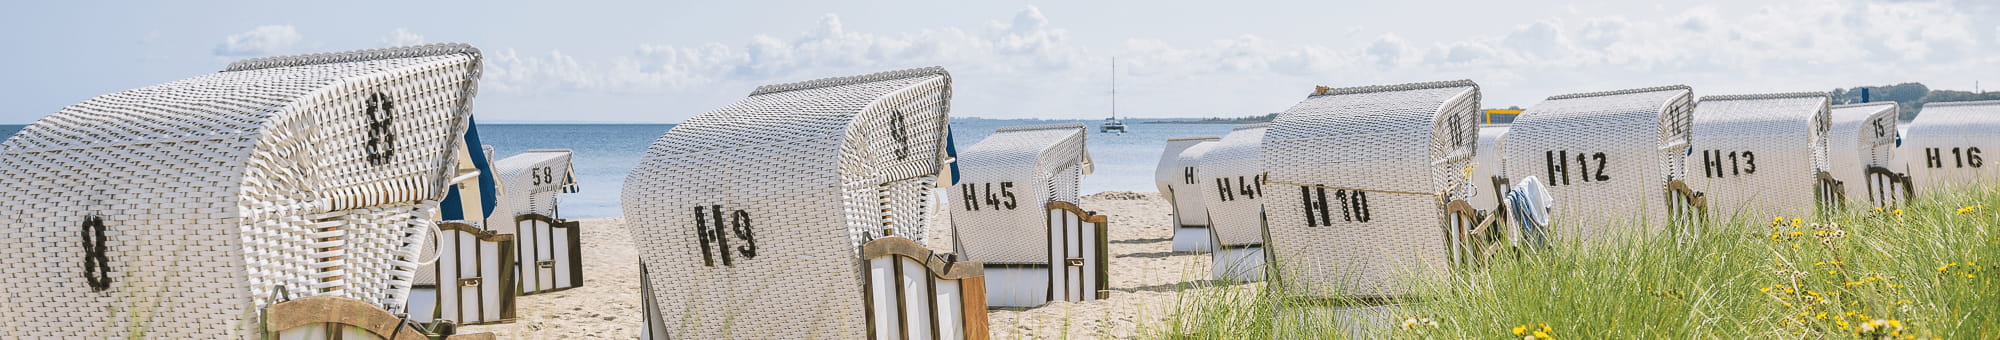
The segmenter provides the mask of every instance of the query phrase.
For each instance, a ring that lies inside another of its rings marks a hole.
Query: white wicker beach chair
[[[1925,104],[1916,119],[1910,123],[1896,157],[1897,162],[1903,164],[1917,192],[1933,191],[1995,182],[2000,176],[2000,166],[1986,168],[1984,158],[1989,155],[1985,151],[2000,150],[2000,101],[1969,101],[1965,102],[1935,102]]]
[[[1391,282],[1405,272],[1425,278],[1447,267],[1448,249],[1456,247],[1446,230],[1476,223],[1465,201],[1475,190],[1467,172],[1478,138],[1479,89],[1475,82],[1457,81],[1330,89],[1324,87],[1274,119],[1264,139],[1264,167],[1267,171],[1268,251],[1283,288],[1297,290],[1300,296],[1390,297],[1406,294]],[[1447,206],[1459,206],[1448,214]]]
[[[1670,86],[1553,96],[1521,113],[1509,130],[1505,149],[1509,180],[1516,182],[1533,175],[1545,183],[1554,203],[1549,212],[1555,237],[1599,241],[1607,239],[1647,235],[1662,230],[1674,221],[1673,216],[1693,217],[1698,211],[1675,214],[1668,208],[1671,200],[1695,198],[1684,190],[1668,191],[1668,187],[1685,187],[1685,159],[1689,153],[1694,102],[1689,86]],[[1684,208],[1693,208],[1693,204],[1672,204]]]
[[[517,289],[512,285],[516,260],[513,255],[516,235],[509,231],[495,231],[484,227],[495,208],[500,192],[491,161],[491,147],[480,144],[475,123],[470,124],[457,147],[457,169],[438,210],[438,236],[433,253],[425,257],[437,259],[418,270],[407,309],[410,320],[427,323],[446,320],[459,325],[511,322],[515,318]]]
[[[1475,187],[1475,195],[1467,200],[1471,205],[1480,209],[1493,209],[1490,211],[1501,211],[1501,197],[1508,189],[1508,179],[1505,171],[1504,150],[1505,137],[1511,127],[1506,124],[1482,124],[1479,129],[1479,138],[1473,161],[1473,168],[1470,179]]]
[[[1080,179],[1093,170],[1086,145],[1087,125],[1076,123],[999,128],[995,133],[959,153],[960,183],[949,189],[956,252],[970,260],[984,262],[986,280],[991,283],[986,301],[993,306],[1036,307],[1051,301],[1083,301],[1097,299],[1107,276],[1103,251],[1107,243],[1101,223],[1071,223],[1070,218],[1088,222],[1096,215],[1077,209],[1056,209],[1050,205],[1059,202],[1074,208],[1079,201]]]
[[[578,192],[571,166],[572,152],[566,149],[533,150],[498,161],[495,166],[500,175],[505,193],[498,220],[493,222],[497,229],[517,235],[516,248],[520,270],[517,274],[520,292],[526,294],[558,291],[582,286],[583,280],[579,222],[559,218],[558,194]]]
[[[1703,97],[1694,112],[1692,143],[1696,151],[1685,160],[1689,187],[1704,194],[1711,217],[1767,218],[1771,216],[1811,216],[1821,207],[1829,207],[1840,202],[1838,186],[1827,172],[1827,133],[1830,127],[1829,97],[1825,92],[1714,96]]]
[[[1830,113],[1831,124],[1828,135],[1829,154],[1828,159],[1830,173],[1848,192],[1859,188],[1867,203],[1875,207],[1895,206],[1911,197],[1913,190],[1908,175],[1892,169],[1899,137],[1898,120],[1899,107],[1896,101],[1833,106]]]
[[[1197,175],[1208,212],[1210,229],[1216,244],[1212,257],[1212,275],[1213,279],[1243,282],[1264,280],[1265,251],[1264,216],[1265,192],[1263,158],[1263,142],[1268,124],[1249,124],[1234,128],[1202,156]]]
[[[865,245],[891,238],[917,239],[940,172],[944,168],[951,79],[942,68],[924,68],[760,87],[746,99],[687,120],[655,141],[627,179],[621,196],[628,226],[638,246],[647,284],[641,292],[651,299],[645,337],[716,338],[984,338],[985,303],[978,263],[953,261],[916,250],[900,252],[925,270],[874,268]],[[968,311],[962,314],[931,313],[939,308]],[[882,284],[876,279],[893,277],[895,284]]]
[[[294,338],[331,333],[380,338],[405,337],[392,313],[402,313],[416,269],[414,258],[433,232],[431,217],[452,178],[456,143],[466,128],[480,68],[480,51],[468,45],[454,44],[253,59],[235,62],[222,72],[95,97],[47,116],[0,144],[0,173],[12,179],[0,185],[7,204],[0,211],[0,302],[19,312],[0,314],[0,337],[157,338]]]
[[[1200,193],[1197,172],[1200,156],[1221,139],[1215,136],[1168,138],[1156,171],[1156,184],[1159,191],[1172,208],[1173,223],[1172,252],[1208,252],[1213,245],[1208,227],[1208,217],[1205,205],[1205,196]]]
[[[1473,196],[1467,199],[1468,204],[1455,210],[1471,210],[1472,220],[1485,223],[1467,225],[1470,229],[1448,231],[1457,239],[1479,242],[1462,244],[1453,248],[1453,258],[1484,259],[1483,255],[1497,250],[1502,246],[1518,241],[1519,232],[1504,232],[1507,228],[1508,200],[1504,197],[1514,187],[1507,176],[1504,153],[1506,136],[1510,128],[1510,124],[1481,124],[1469,179],[1475,188]],[[1448,211],[1448,213],[1464,213],[1461,211]]]

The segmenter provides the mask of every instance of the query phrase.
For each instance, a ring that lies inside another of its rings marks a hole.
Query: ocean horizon
[[[493,146],[495,160],[507,158],[532,149],[570,149],[574,151],[573,167],[580,192],[561,196],[564,218],[614,217],[623,215],[619,194],[625,178],[652,142],[677,124],[609,123],[544,123],[498,122],[478,124],[481,143]],[[960,151],[978,142],[999,128],[1013,126],[1072,123],[1083,123],[1089,126],[1087,145],[1096,169],[1083,179],[1082,192],[1086,194],[1111,191],[1157,192],[1152,176],[1166,138],[1193,136],[1222,136],[1237,124],[1146,124],[1161,121],[1184,121],[1189,119],[1142,118],[1124,119],[1131,131],[1123,134],[1105,134],[1097,132],[1098,119],[995,119],[971,117],[952,118],[953,139]],[[0,136],[10,137],[27,125],[0,125]]]

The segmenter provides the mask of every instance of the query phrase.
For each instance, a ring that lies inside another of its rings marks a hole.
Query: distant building
[[[1484,111],[1482,119],[1484,124],[1505,124],[1510,123],[1524,110],[1518,109],[1488,109]]]

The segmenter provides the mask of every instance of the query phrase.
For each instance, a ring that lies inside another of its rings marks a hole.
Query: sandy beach
[[[1086,196],[1080,206],[1107,216],[1111,224],[1111,280],[1113,292],[1108,299],[1079,303],[1057,302],[1031,309],[990,309],[989,317],[995,339],[1035,338],[1133,338],[1140,324],[1158,325],[1175,298],[1175,286],[1191,278],[1207,278],[1208,255],[1171,253],[1170,209],[1165,200],[1155,193],[1108,192]],[[585,286],[577,289],[519,297],[518,319],[511,323],[463,327],[462,332],[492,332],[505,339],[537,339],[574,337],[616,339],[636,338],[640,327],[639,282],[635,247],[625,231],[622,218],[582,219],[585,266]],[[942,223],[932,223],[930,241],[933,248],[949,249],[949,229]]]

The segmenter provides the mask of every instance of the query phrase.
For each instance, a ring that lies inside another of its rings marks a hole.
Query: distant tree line
[[[1921,83],[1912,82],[1883,86],[1866,86],[1832,90],[1831,95],[1833,104],[1845,104],[1862,103],[1862,89],[1868,89],[1868,102],[1894,101],[1899,104],[1899,119],[1906,121],[1913,119],[1925,103],[1982,100],[2000,100],[2000,92],[1990,92],[1978,93],[1966,91],[1940,90],[1933,90]]]
[[[1272,122],[1279,113],[1271,113],[1269,114],[1245,116],[1230,118],[1216,117],[1193,120],[1164,120],[1146,121],[1142,123],[1155,124],[1242,124],[1263,123]]]

